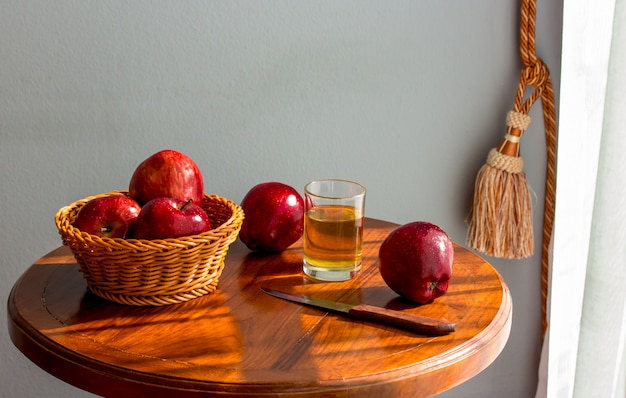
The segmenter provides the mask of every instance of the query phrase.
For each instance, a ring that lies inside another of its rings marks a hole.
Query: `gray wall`
[[[504,133],[504,116],[512,106],[520,65],[518,50],[518,2],[495,0],[440,1],[145,1],[69,1],[4,0],[0,5],[0,220],[0,253],[0,291],[5,302],[16,279],[38,258],[61,244],[52,217],[62,205],[91,194],[126,188],[133,169],[145,157],[163,148],[179,149],[196,159],[204,174],[208,191],[239,201],[251,186],[261,181],[279,180],[300,188],[310,179],[333,176],[358,180],[368,187],[367,215],[400,223],[426,219],[445,228],[456,242],[465,243],[466,223],[476,172]],[[442,395],[446,397],[528,397],[534,393],[540,342],[540,252],[523,262],[489,259],[503,275],[512,292],[514,303],[513,329],[507,347],[493,365],[472,380]],[[49,397],[89,396],[33,366],[11,343],[6,328],[6,305],[0,306],[0,396]],[[521,143],[528,176],[536,197],[535,216],[536,246],[540,247],[545,159],[541,112],[538,104],[533,110],[534,122]],[[550,68],[557,88],[560,56],[561,1],[539,2],[538,51]]]

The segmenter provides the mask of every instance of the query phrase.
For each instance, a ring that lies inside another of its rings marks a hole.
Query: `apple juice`
[[[308,267],[326,269],[356,269],[360,268],[362,253],[363,214],[352,206],[334,205],[325,205],[311,208],[305,214],[304,253],[304,261]]]

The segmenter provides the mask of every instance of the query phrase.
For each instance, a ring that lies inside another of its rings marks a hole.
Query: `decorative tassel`
[[[533,255],[533,234],[531,200],[527,182],[523,170],[523,161],[519,155],[519,141],[523,131],[527,129],[530,123],[529,112],[535,101],[541,98],[545,131],[547,160],[546,171],[541,261],[542,337],[548,326],[547,312],[548,282],[550,268],[549,251],[554,221],[556,194],[556,149],[557,143],[556,114],[553,87],[548,68],[537,55],[535,49],[535,30],[537,6],[537,0],[520,0],[520,54],[523,67],[521,71],[513,109],[507,116],[508,132],[499,147],[490,152],[485,166],[480,171],[476,181],[474,200],[474,206],[469,215],[470,226],[467,238],[468,246],[492,256],[507,258],[523,258]],[[526,89],[531,86],[536,88],[526,97]]]
[[[508,127],[507,133],[499,146],[490,150],[486,163],[479,171],[476,179],[473,205],[470,215],[467,243],[469,247],[490,256],[511,259],[527,258],[533,254],[533,231],[531,194],[523,167],[523,159],[519,154],[519,144],[521,136],[530,124],[531,119],[528,115],[511,110],[507,115],[506,123]]]

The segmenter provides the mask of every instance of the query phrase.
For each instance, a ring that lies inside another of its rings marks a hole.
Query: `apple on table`
[[[446,293],[453,270],[454,254],[453,244],[447,233],[440,226],[424,221],[416,221],[399,227],[390,233],[383,242],[379,250],[379,271],[386,284],[393,290],[401,296],[416,303],[423,304],[427,303]]]
[[[302,196],[292,187],[284,183],[271,181],[260,183],[251,188],[241,201],[241,206],[245,215],[239,235],[240,239],[250,250],[270,253],[283,251],[302,237],[304,226],[304,202]]]

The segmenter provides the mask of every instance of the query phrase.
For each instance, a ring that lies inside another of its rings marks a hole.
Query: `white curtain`
[[[577,397],[626,398],[626,0],[597,1],[565,0],[564,5],[560,103],[559,110],[559,134],[555,223],[552,246],[549,298],[549,326],[545,338],[539,371],[539,381],[536,397]]]

